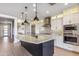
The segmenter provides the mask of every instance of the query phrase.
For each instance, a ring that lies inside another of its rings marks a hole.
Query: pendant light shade
[[[27,20],[27,12],[26,14],[27,10],[27,7],[25,5],[25,19],[24,23],[30,24],[29,23]]]
[[[25,14],[24,12],[20,13],[22,14],[22,18],[24,21],[23,23],[22,21],[22,25],[26,24],[30,24],[29,23],[27,20],[27,12],[26,14],[27,10],[27,7],[25,5]],[[26,20],[24,20],[24,19],[25,19]]]
[[[23,21],[21,25],[24,25],[24,23]]]
[[[28,23],[29,24],[27,20],[25,20],[24,23]]]
[[[35,20],[39,21],[39,18],[36,16],[35,15],[34,22]]]
[[[39,21],[39,18],[37,16],[37,2],[36,5],[36,10],[35,14],[36,14],[35,18],[32,20],[36,21]]]

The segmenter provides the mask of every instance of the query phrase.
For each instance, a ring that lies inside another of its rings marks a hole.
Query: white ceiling
[[[36,7],[33,6],[34,3],[0,3],[0,14],[6,14],[6,15],[15,16],[15,17],[21,18],[21,12],[23,12],[24,11],[24,7],[27,6],[28,7],[27,12],[28,12],[27,17],[28,19],[33,19],[35,17],[35,12],[32,10]],[[39,19],[43,19],[44,17],[46,17],[46,16],[52,16],[61,12],[65,9],[70,7],[76,4],[68,4],[68,5],[64,5],[64,3],[58,3],[52,6],[50,4],[47,3],[38,3],[37,5],[39,6],[37,8],[38,8],[38,17],[39,17]],[[46,13],[46,11],[48,12]],[[47,14],[48,13],[48,14]]]

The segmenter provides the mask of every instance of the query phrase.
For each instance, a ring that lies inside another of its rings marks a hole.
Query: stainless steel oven
[[[64,25],[64,43],[74,44],[75,45],[79,45],[79,24],[71,24],[69,25]]]
[[[77,30],[77,25],[76,24],[73,24],[69,25],[64,25],[64,30]]]

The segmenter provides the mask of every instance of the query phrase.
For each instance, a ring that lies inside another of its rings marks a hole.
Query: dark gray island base
[[[54,52],[54,40],[52,40],[38,44],[30,43],[22,41],[21,40],[21,45],[26,49],[34,56],[53,56]]]

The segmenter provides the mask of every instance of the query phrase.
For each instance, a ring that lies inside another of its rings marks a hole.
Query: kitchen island
[[[34,56],[53,56],[54,52],[54,38],[53,40],[51,35],[38,35],[38,37],[33,37],[29,35],[23,35],[19,34],[18,36],[17,34],[17,37],[20,41],[22,46],[26,49]]]

